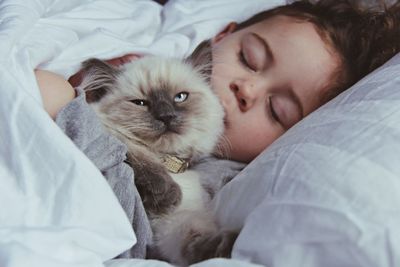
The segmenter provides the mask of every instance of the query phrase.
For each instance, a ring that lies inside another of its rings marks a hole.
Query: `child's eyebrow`
[[[252,32],[251,35],[253,35],[262,45],[263,46],[267,56],[268,56],[271,61],[275,60],[271,49],[267,41],[256,33]]]

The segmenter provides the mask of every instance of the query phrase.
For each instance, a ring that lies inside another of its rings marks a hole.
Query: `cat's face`
[[[122,135],[127,142],[131,141],[143,144],[153,150],[185,157],[212,152],[223,131],[223,108],[203,77],[192,66],[179,60],[156,57],[146,57],[127,64],[120,70],[108,70],[115,73],[112,77],[112,86],[105,91],[93,105],[105,124]]]

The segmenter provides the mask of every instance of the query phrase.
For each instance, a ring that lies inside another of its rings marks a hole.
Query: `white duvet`
[[[158,54],[181,57],[190,53],[199,42],[212,36],[231,20],[242,20],[256,12],[285,2],[281,0],[171,0],[163,7],[149,0],[0,0],[0,263],[0,267],[60,267],[73,266],[92,267],[171,266],[163,262],[147,260],[111,260],[136,243],[136,238],[119,204],[105,180],[95,167],[58,128],[44,111],[33,72],[34,68],[47,69],[68,77],[78,70],[80,62],[90,57],[109,58],[132,52]],[[393,60],[297,124],[273,144],[218,193],[215,200],[215,211],[220,224],[243,228],[233,249],[233,259],[215,259],[197,264],[198,267],[215,266],[255,266],[251,262],[270,267],[399,267],[400,261],[400,54]]]
[[[43,110],[40,96],[33,72],[35,68],[47,69],[68,77],[78,70],[80,62],[90,57],[111,58],[130,52],[161,54],[180,57],[187,54],[202,40],[210,37],[231,20],[244,19],[256,11],[279,4],[284,1],[241,0],[171,1],[165,8],[149,0],[8,0],[2,0],[0,4],[0,156],[0,267],[15,267],[102,266],[107,262],[106,266],[165,266],[165,263],[144,260],[118,261],[108,261],[135,244],[136,238],[121,208],[105,180],[95,167],[56,126]],[[214,260],[199,266],[235,266],[235,261]]]

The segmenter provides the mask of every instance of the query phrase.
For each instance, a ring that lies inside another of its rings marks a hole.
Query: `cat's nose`
[[[165,124],[168,125],[170,124],[172,120],[176,118],[176,115],[172,112],[169,112],[160,114],[159,115],[157,119],[161,121]]]
[[[163,122],[165,126],[170,127],[170,126],[172,122],[177,116],[176,117],[176,112],[174,107],[171,103],[160,101],[153,107],[153,114],[156,120]]]

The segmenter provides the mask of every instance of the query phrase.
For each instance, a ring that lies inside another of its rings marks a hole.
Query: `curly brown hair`
[[[287,5],[281,6],[259,13],[238,25],[237,30],[239,30],[274,16],[282,15],[293,18],[300,22],[309,22],[313,24],[323,40],[332,48],[340,60],[339,66],[336,70],[328,86],[328,90],[323,90],[329,92],[320,98],[322,102],[326,102],[351,86],[359,80],[383,64],[400,51],[400,4],[398,0],[390,6],[384,5],[380,10],[363,8],[354,1],[346,0],[321,0],[315,3],[308,0],[300,0]]]

